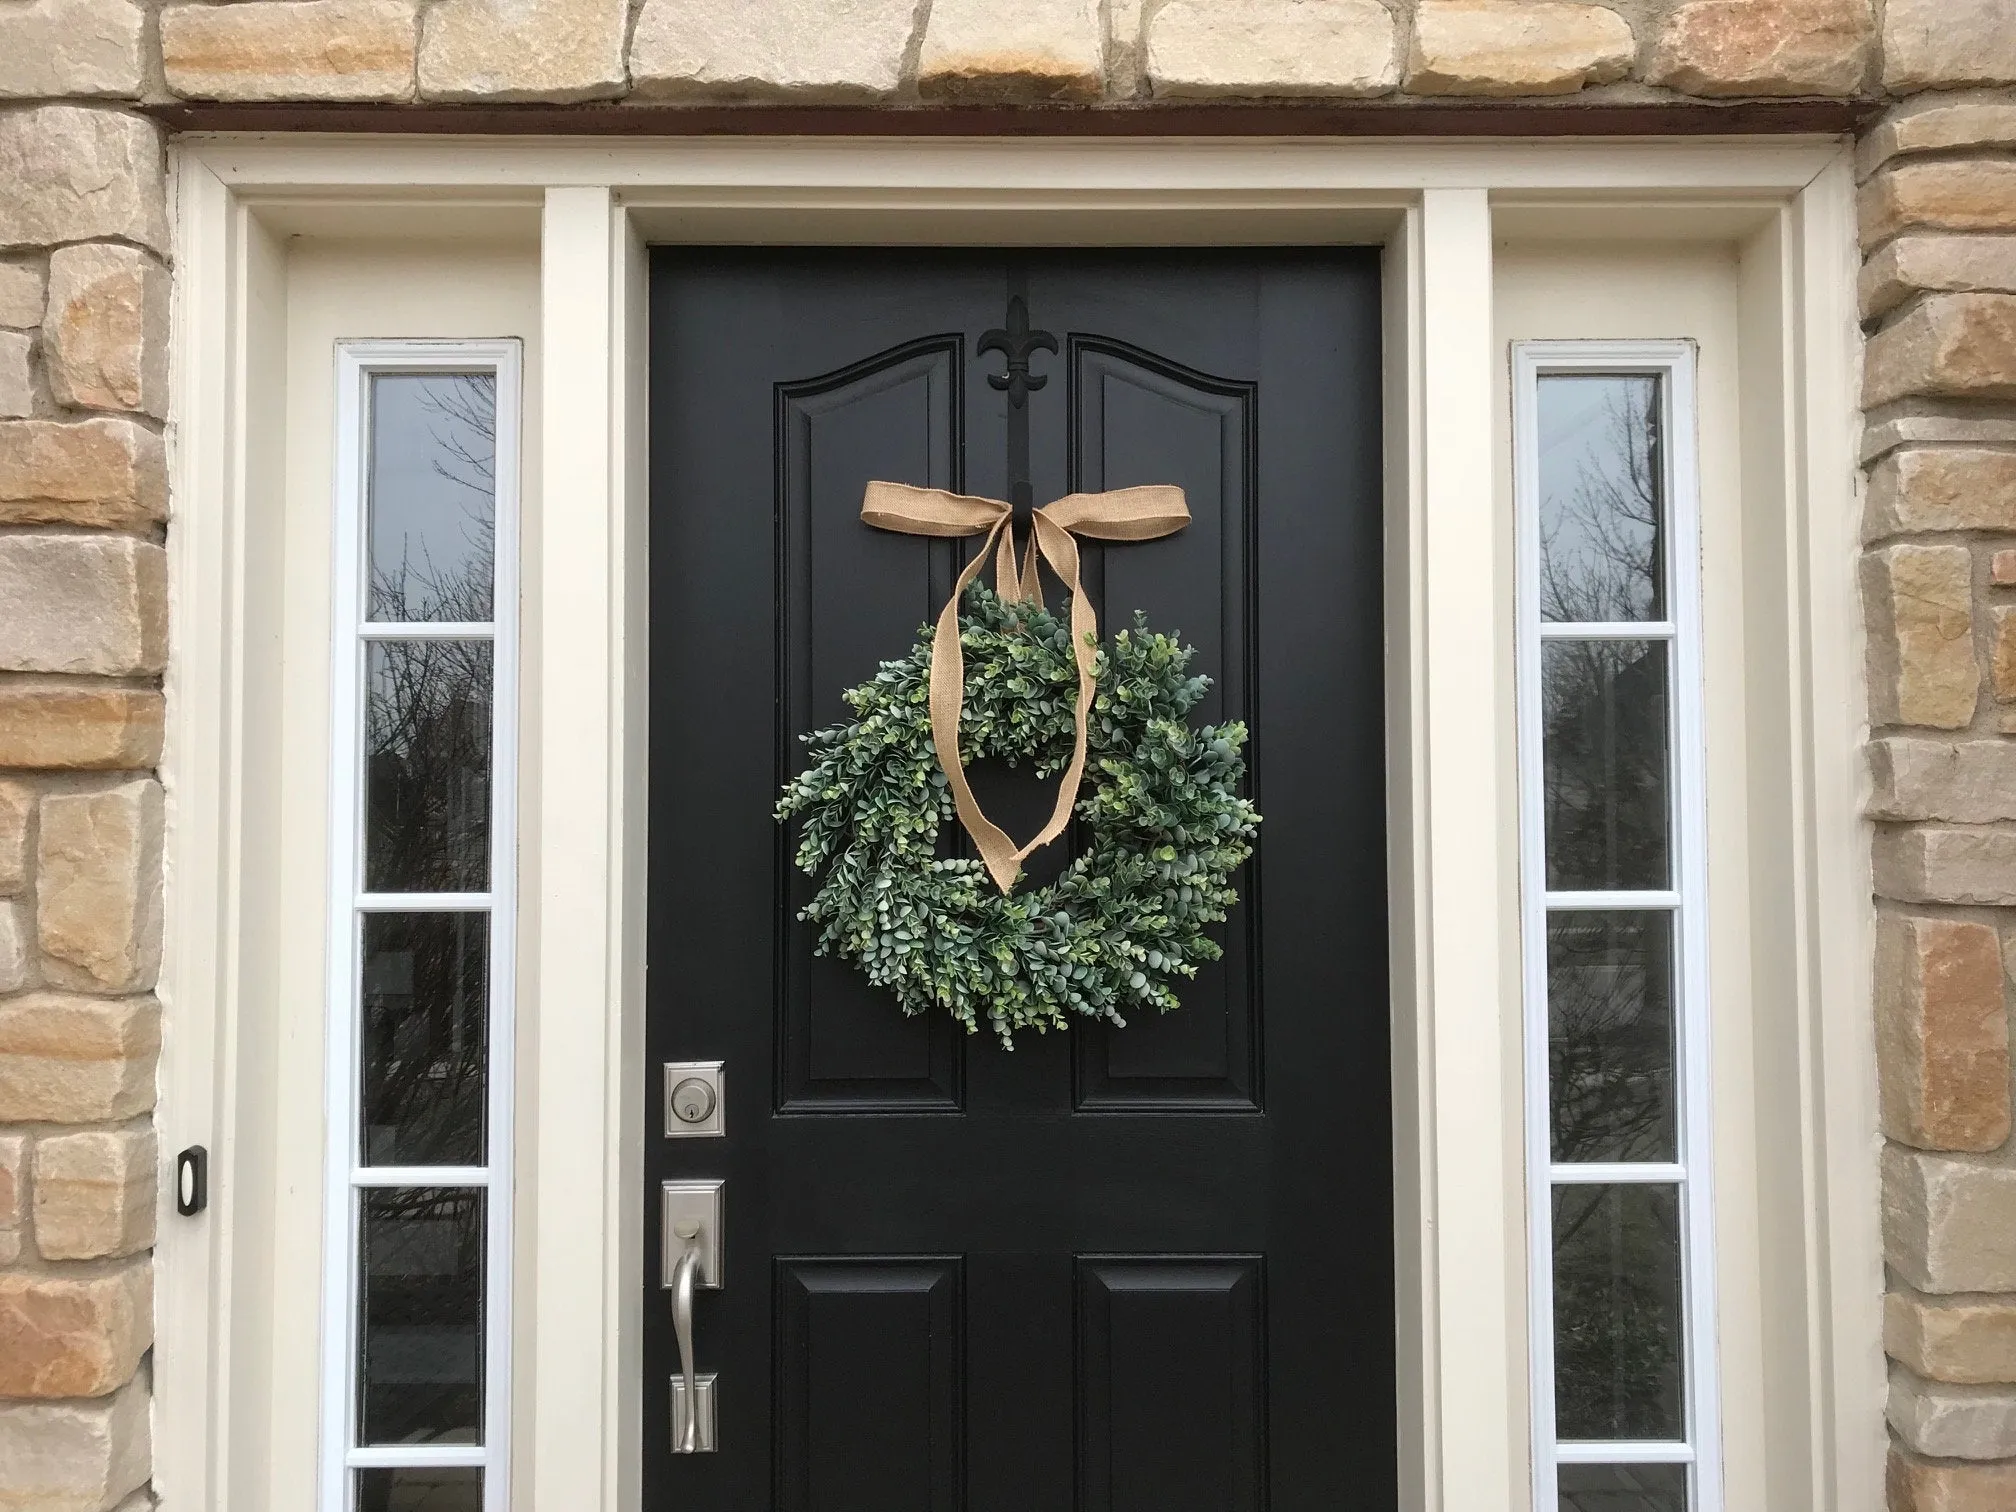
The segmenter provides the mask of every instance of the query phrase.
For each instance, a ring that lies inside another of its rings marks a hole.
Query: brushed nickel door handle
[[[681,1371],[671,1382],[671,1451],[676,1454],[708,1453],[716,1450],[716,1375],[697,1371],[693,1311],[695,1290],[722,1286],[722,1181],[710,1179],[662,1183],[662,1283],[670,1292],[670,1302]]]
[[[690,1405],[683,1414],[675,1413],[675,1420],[682,1415],[684,1420],[673,1446],[673,1453],[690,1454],[697,1452],[697,1425],[700,1414],[690,1408],[699,1400],[693,1341],[693,1303],[694,1285],[700,1262],[700,1252],[695,1242],[699,1232],[698,1225],[689,1219],[677,1224],[677,1235],[688,1243],[675,1265],[671,1302],[675,1334],[680,1358],[685,1402]]]

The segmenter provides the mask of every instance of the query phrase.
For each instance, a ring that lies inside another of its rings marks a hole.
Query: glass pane
[[[375,641],[367,647],[367,791],[366,888],[372,891],[484,891],[489,885],[492,648],[488,641]]]
[[[488,621],[492,617],[495,529],[495,377],[489,373],[469,374],[382,374],[372,377],[368,498],[370,578],[367,615],[373,621]]]
[[[1558,1162],[1641,1162],[1677,1160],[1674,1102],[1673,917],[1660,912],[1554,912],[1547,918],[1549,1080],[1553,1159]]]
[[[1688,1467],[1681,1464],[1615,1465],[1562,1464],[1558,1468],[1559,1512],[1686,1512]]]
[[[1542,646],[1543,771],[1548,887],[1563,890],[1659,889],[1668,885],[1667,669],[1665,644],[1658,641],[1549,641]]]
[[[483,1470],[473,1467],[402,1467],[364,1469],[357,1472],[356,1512],[481,1512]]]
[[[1563,1440],[1681,1440],[1684,1436],[1682,1385],[1683,1338],[1677,1192],[1671,1185],[1559,1185],[1553,1191],[1553,1216],[1557,1434]]]
[[[1663,619],[1664,469],[1659,378],[1652,375],[1552,375],[1539,378],[1537,398],[1541,616],[1556,622],[1616,622]]]
[[[480,1442],[483,1362],[483,1283],[485,1194],[479,1189],[363,1189],[360,1243],[361,1364],[359,1372],[361,1443]]]
[[[488,916],[479,912],[367,914],[363,921],[362,1008],[362,1161],[375,1165],[484,1164]]]

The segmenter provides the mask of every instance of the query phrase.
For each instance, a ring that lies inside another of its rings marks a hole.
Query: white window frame
[[[510,1500],[512,1282],[518,764],[519,480],[522,351],[518,340],[340,340],[336,349],[330,815],[326,1027],[328,1133],[323,1294],[319,1504],[323,1512],[348,1512],[354,1505],[355,1471],[371,1467],[481,1467],[484,1512],[507,1512]],[[360,1328],[358,1273],[360,1193],[372,1187],[467,1187],[486,1192],[483,1292],[482,1439],[481,1444],[356,1445]],[[482,1166],[367,1166],[360,1161],[361,924],[365,912],[479,911],[488,913],[485,1162]],[[466,893],[372,893],[365,888],[365,659],[374,640],[488,640],[492,646],[490,890]],[[366,603],[371,380],[380,374],[483,373],[495,377],[495,538],[492,618],[484,623],[372,621]]]
[[[1688,1512],[1722,1512],[1713,1220],[1707,846],[1697,351],[1694,341],[1535,340],[1512,343],[1514,493],[1517,537],[1516,642],[1525,1090],[1534,1499],[1536,1509],[1557,1509],[1559,1464],[1690,1464]],[[1679,1212],[1686,1436],[1683,1441],[1562,1441],[1557,1437],[1552,1200],[1560,1184],[1671,1184]],[[1676,1140],[1674,1163],[1555,1163],[1551,1159],[1547,918],[1551,910],[1633,910],[1671,911],[1674,930],[1673,1016]],[[1667,754],[1671,887],[1667,890],[1554,892],[1547,889],[1541,677],[1543,645],[1550,639],[1661,641],[1669,648]],[[1555,375],[1651,376],[1660,380],[1667,617],[1662,621],[1572,624],[1541,619],[1538,382]]]

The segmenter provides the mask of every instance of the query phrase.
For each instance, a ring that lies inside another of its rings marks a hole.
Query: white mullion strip
[[[353,1169],[348,1179],[357,1188],[484,1188],[491,1185],[491,1172],[488,1166],[389,1166],[360,1166]]]
[[[457,911],[480,912],[493,910],[495,895],[488,892],[466,893],[361,893],[355,901],[359,913],[409,912],[450,912]]]
[[[366,641],[440,640],[499,640],[503,638],[497,625],[489,622],[400,622],[366,621],[358,626],[358,634]]]
[[[1548,1169],[1548,1179],[1555,1185],[1599,1185],[1660,1184],[1683,1186],[1688,1180],[1687,1167],[1679,1163],[1553,1163]]]
[[[1556,1458],[1562,1463],[1610,1465],[1653,1464],[1667,1463],[1690,1464],[1697,1460],[1696,1450],[1688,1443],[1672,1441],[1563,1441],[1555,1446]]]
[[[337,350],[332,663],[331,864],[326,1106],[329,1141],[326,1170],[321,1461],[318,1483],[320,1512],[351,1512],[354,1469],[378,1466],[483,1466],[485,1512],[506,1512],[508,1493],[512,1112],[515,940],[518,567],[518,442],[520,427],[520,343],[512,339],[464,342],[344,342]],[[481,912],[489,915],[485,1165],[448,1167],[362,1167],[355,1162],[361,1143],[358,1064],[362,916],[390,912]],[[467,1188],[485,1191],[482,1444],[356,1446],[358,1252],[361,1192],[389,1187]],[[384,372],[495,373],[496,489],[494,624],[365,622],[367,387],[373,373]],[[467,893],[371,893],[363,890],[364,825],[365,653],[369,642],[401,639],[492,640],[491,890]]]
[[[486,1467],[490,1457],[484,1445],[425,1443],[368,1446],[350,1449],[345,1457],[346,1465],[352,1469],[375,1468],[441,1468]]]
[[[1539,621],[1536,626],[1539,640],[1614,640],[1659,641],[1672,640],[1678,631],[1671,621],[1643,622],[1591,622],[1587,623]]]
[[[1704,725],[1701,655],[1698,476],[1693,344],[1672,342],[1533,342],[1515,346],[1513,389],[1518,592],[1517,639],[1522,906],[1526,1008],[1525,1058],[1529,1222],[1532,1246],[1529,1309],[1535,1507],[1558,1504],[1557,1463],[1684,1462],[1694,1464],[1692,1512],[1719,1512],[1721,1502],[1711,1209],[1709,1191],[1706,967]],[[1675,1185],[1681,1230],[1686,1442],[1662,1444],[1559,1444],[1554,1440],[1555,1410],[1551,1198],[1557,1184]],[[1552,1162],[1548,1067],[1546,929],[1548,910],[1671,910],[1676,920],[1674,1000],[1677,1158],[1673,1163],[1557,1165]],[[1542,623],[1539,618],[1537,387],[1542,373],[1623,374],[1657,372],[1662,386],[1669,620],[1641,625]],[[1543,641],[1568,639],[1668,641],[1668,744],[1669,818],[1675,886],[1669,890],[1547,892],[1545,884],[1544,776],[1539,682]]]
[[[1681,892],[1656,890],[1605,892],[1583,890],[1548,892],[1544,894],[1544,908],[1556,911],[1640,911],[1675,910],[1682,906],[1683,898]]]

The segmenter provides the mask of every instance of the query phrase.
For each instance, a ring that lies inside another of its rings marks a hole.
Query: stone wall
[[[1495,99],[1548,107],[1686,99],[1856,98],[1894,102],[1861,144],[1869,484],[1862,574],[1870,632],[1882,1109],[1894,1512],[1984,1512],[2016,1506],[2016,1172],[2006,998],[2016,949],[2016,96],[2016,3],[2006,0],[1678,0],[838,0],[0,0],[0,1507],[12,1512],[130,1512],[149,1504],[150,1262],[160,1155],[152,1131],[161,891],[164,604],[167,228],[161,134],[143,108],[178,101],[929,104],[1074,102],[1151,108],[1160,101]]]

